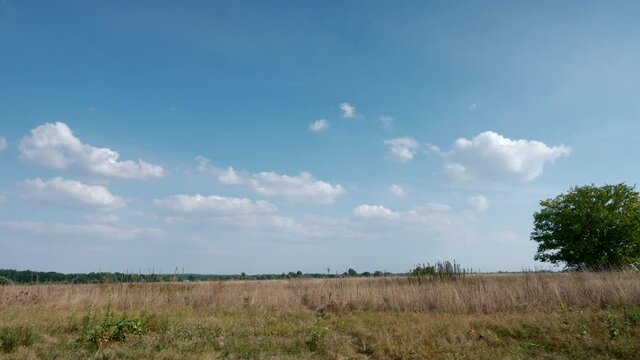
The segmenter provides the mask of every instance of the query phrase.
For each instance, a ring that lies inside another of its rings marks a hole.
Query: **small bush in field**
[[[640,308],[625,308],[623,311],[623,315],[626,323],[629,325],[640,325]]]
[[[113,313],[109,304],[101,322],[96,325],[92,325],[95,316],[90,307],[83,319],[84,329],[81,340],[97,349],[102,345],[111,342],[124,341],[130,335],[142,334],[142,325],[141,320],[127,318],[125,315],[120,318],[116,318]]]
[[[457,279],[465,276],[471,272],[461,268],[461,265],[454,262],[446,261],[440,261],[433,265],[428,264],[430,263],[416,265],[409,273],[410,275],[410,280],[416,281],[420,283],[424,280],[443,279]]]
[[[328,327],[320,325],[320,321],[317,317],[314,322],[313,326],[311,330],[310,338],[307,342],[307,345],[310,351],[318,351],[329,329]]]

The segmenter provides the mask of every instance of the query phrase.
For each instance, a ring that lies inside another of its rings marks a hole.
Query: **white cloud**
[[[452,209],[449,205],[445,204],[437,203],[428,203],[425,205],[423,205],[415,207],[414,210],[421,213],[430,212],[447,212],[452,211]]]
[[[254,175],[251,180],[251,184],[255,191],[266,196],[278,196],[293,202],[300,202],[326,204],[334,203],[336,198],[347,192],[339,185],[333,185],[327,182],[316,180],[310,173],[302,172],[297,176],[281,175],[274,172],[261,172]]]
[[[275,172],[262,172],[250,174],[245,171],[236,171],[232,166],[225,169],[218,168],[210,163],[209,159],[201,156],[196,157],[198,171],[212,174],[221,183],[226,184],[245,185],[250,187],[259,194],[272,197],[279,197],[293,203],[303,203],[332,204],[340,196],[347,193],[340,184],[334,185],[327,182],[315,179],[312,175],[306,172],[300,172],[299,175],[289,175],[279,174]]]
[[[165,221],[170,224],[196,225],[200,228],[207,229],[207,234],[218,233],[221,237],[242,240],[252,239],[261,243],[270,242],[305,243],[309,244],[316,242],[316,239],[321,238],[334,240],[338,239],[357,238],[361,239],[365,234],[356,228],[364,224],[355,224],[351,218],[334,218],[311,215],[299,215],[294,218],[271,213],[269,214],[253,214],[233,216],[198,216],[194,214],[183,214],[165,217]]]
[[[404,197],[406,196],[406,192],[404,188],[403,187],[396,184],[392,184],[389,189],[390,192],[394,195],[398,197]]]
[[[197,164],[196,167],[199,172],[205,172],[209,169],[210,165],[210,160],[204,156],[198,155],[195,159]]]
[[[242,184],[244,181],[242,177],[235,171],[233,167],[229,167],[225,170],[222,170],[218,172],[217,177],[218,181],[224,184],[228,184],[232,185],[237,184]]]
[[[489,203],[486,197],[482,195],[474,195],[476,196],[472,196],[467,199],[468,203],[477,211],[482,212],[486,211],[489,205]]]
[[[84,144],[75,136],[67,125],[61,122],[43,124],[31,130],[31,134],[22,139],[19,148],[21,157],[28,161],[59,169],[75,169],[96,175],[129,179],[144,179],[160,177],[164,176],[164,169],[160,166],[151,164],[141,160],[135,161],[118,161],[120,153],[108,148],[100,148]]]
[[[120,222],[121,221],[120,217],[112,213],[100,213],[98,214],[85,214],[83,217],[87,220],[93,222],[111,224],[116,224]]]
[[[325,130],[329,128],[329,122],[325,119],[319,119],[310,124],[308,130],[314,132],[319,132]]]
[[[388,208],[382,205],[373,205],[367,204],[358,206],[353,209],[353,216],[358,219],[369,221],[382,221],[399,225],[409,225],[421,227],[426,227],[432,230],[444,229],[454,227],[457,225],[466,226],[473,221],[473,216],[463,212],[455,212],[446,204],[429,203],[427,205],[415,207],[413,209],[402,211],[396,211]]]
[[[383,141],[389,148],[389,157],[394,160],[400,162],[407,162],[413,159],[417,153],[419,147],[419,143],[414,139],[410,137],[401,137]]]
[[[443,174],[450,178],[456,179],[460,181],[468,181],[472,179],[472,177],[465,173],[465,167],[460,164],[454,163],[445,163],[443,169]]]
[[[354,106],[347,102],[343,102],[339,104],[339,108],[342,112],[342,116],[345,118],[355,118],[356,116],[356,109]]]
[[[353,210],[354,217],[365,219],[380,219],[391,220],[395,219],[410,222],[422,222],[431,215],[438,214],[447,213],[452,211],[451,207],[445,204],[429,203],[427,205],[419,206],[407,211],[394,211],[381,205],[372,205],[366,204],[357,206]]]
[[[237,172],[233,167],[229,167],[225,170],[219,168],[211,164],[208,158],[198,156],[196,159],[198,171],[203,172],[208,172],[214,176],[220,182],[224,184],[241,184],[249,186],[255,191],[262,195],[274,197],[281,197],[288,201],[296,203],[306,203],[329,204],[334,203],[336,198],[347,192],[340,185],[333,185],[325,181],[317,180],[310,174],[306,172],[300,172],[298,176],[283,175],[273,172],[262,172],[250,174],[244,171]]]
[[[47,223],[31,221],[6,221],[1,223],[3,227],[13,231],[28,233],[39,236],[53,237],[68,236],[85,238],[89,240],[96,237],[108,240],[129,240],[143,238],[157,238],[166,236],[163,230],[152,228],[126,227],[119,227],[103,224],[93,224],[73,225],[58,223]]]
[[[353,211],[354,216],[359,218],[366,219],[380,219],[389,220],[397,218],[400,214],[391,210],[381,205],[375,205],[363,204],[365,205],[360,205],[354,208]]]
[[[548,163],[554,163],[557,158],[571,154],[571,148],[563,145],[550,147],[540,141],[530,140],[513,140],[491,131],[486,131],[470,139],[460,138],[455,141],[452,150],[440,153],[444,160],[443,173],[447,176],[461,181],[478,180],[502,180],[514,178],[526,181],[533,180],[542,174],[544,166]]]
[[[96,208],[106,210],[121,208],[126,206],[125,201],[121,198],[113,195],[106,187],[98,185],[89,185],[76,181],[56,177],[48,181],[44,181],[39,178],[24,181],[22,198],[28,201],[48,203],[52,205],[75,208]]]
[[[227,167],[227,169],[222,169],[217,167],[212,164],[208,158],[199,155],[195,157],[196,163],[196,167],[197,171],[203,173],[208,172],[215,176],[217,180],[221,183],[231,185],[235,185],[244,183],[245,179],[232,167]]]
[[[196,214],[214,216],[235,216],[272,213],[276,211],[276,207],[271,203],[264,201],[258,201],[254,202],[246,198],[238,198],[218,196],[219,195],[203,196],[198,194],[193,196],[187,195],[176,195],[160,199],[155,199],[154,203],[158,208],[168,212],[179,214]]]
[[[389,116],[385,116],[383,115],[379,117],[379,121],[382,127],[386,129],[389,129],[393,127],[394,123],[394,118]]]
[[[4,137],[0,137],[0,152],[2,152],[5,148],[6,150],[7,144],[8,146],[6,139]]]
[[[432,153],[440,156],[444,156],[446,155],[438,146],[428,143],[426,143],[425,146],[427,147],[428,151]]]
[[[235,233],[244,231],[259,236],[261,242],[267,239],[281,241],[306,242],[313,238],[324,237],[330,236],[335,238],[349,235],[344,233],[338,234],[343,228],[338,221],[332,221],[331,225],[322,223],[304,218],[300,219],[295,219],[290,217],[274,215],[253,215],[253,216],[214,218],[208,219],[210,224],[214,225],[218,229],[225,227]]]

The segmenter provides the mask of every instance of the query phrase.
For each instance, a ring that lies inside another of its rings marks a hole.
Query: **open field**
[[[606,273],[472,275],[461,279],[416,281],[405,278],[302,279],[269,281],[240,281],[184,283],[70,285],[14,285],[0,287],[0,358],[290,358],[420,359],[425,358],[551,358],[640,359],[640,275],[636,272]]]

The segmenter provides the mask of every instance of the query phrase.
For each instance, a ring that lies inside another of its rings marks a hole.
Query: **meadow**
[[[599,273],[583,272],[561,273],[477,274],[449,278],[394,277],[193,282],[134,283],[5,285],[0,287],[0,359],[65,359],[70,358],[115,359],[153,358],[158,359],[196,358],[201,359],[468,359],[640,359],[640,273],[633,271]]]

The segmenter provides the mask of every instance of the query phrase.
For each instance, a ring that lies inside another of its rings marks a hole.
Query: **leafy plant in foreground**
[[[142,325],[141,320],[128,318],[125,314],[121,318],[116,318],[113,313],[110,302],[101,322],[96,325],[92,325],[95,316],[90,307],[83,319],[84,329],[81,340],[97,349],[101,346],[110,342],[124,341],[130,335],[137,335],[142,333]]]

